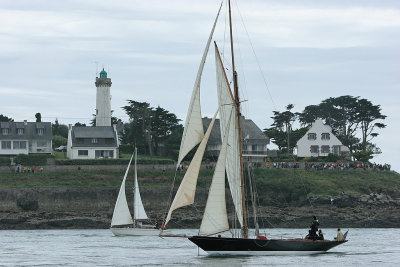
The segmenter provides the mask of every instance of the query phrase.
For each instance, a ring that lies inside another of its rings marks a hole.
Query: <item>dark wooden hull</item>
[[[216,237],[194,236],[189,238],[189,240],[205,251],[210,254],[225,255],[294,255],[321,253],[327,251],[332,248],[347,242],[347,241],[312,240],[296,239],[272,239],[270,240],[254,239],[232,238]]]

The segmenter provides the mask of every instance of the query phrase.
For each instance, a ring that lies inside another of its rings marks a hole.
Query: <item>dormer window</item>
[[[324,140],[330,140],[330,133],[322,133],[321,135],[321,139]]]
[[[8,128],[2,128],[2,135],[9,135],[10,131],[10,129]]]
[[[316,133],[308,133],[308,140],[316,140],[316,135],[317,137]]]
[[[24,129],[22,128],[18,128],[17,131],[18,136],[19,135],[23,135],[24,133]]]
[[[91,140],[93,144],[94,144],[98,143],[98,139],[96,138],[92,138],[92,140]]]

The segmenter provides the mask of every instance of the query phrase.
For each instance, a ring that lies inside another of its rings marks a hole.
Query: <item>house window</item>
[[[11,141],[1,141],[1,147],[3,150],[7,149],[11,149]]]
[[[39,135],[43,135],[44,133],[44,128],[38,128],[37,131],[38,136]]]
[[[78,150],[78,156],[88,156],[88,150]]]
[[[112,138],[106,138],[105,141],[106,144],[112,144],[114,141],[114,139]]]
[[[330,147],[328,146],[321,146],[321,153],[329,153],[330,151]]]
[[[26,149],[26,141],[13,141],[13,149]]]
[[[96,138],[92,138],[91,142],[94,143],[92,144],[98,143],[98,139]]]
[[[10,130],[9,128],[2,128],[2,135],[8,135],[9,134]]]
[[[76,142],[79,143],[84,143],[84,139],[82,138],[76,138]]]
[[[114,152],[113,154],[113,150],[96,150],[95,153],[95,158],[113,158]]]
[[[19,135],[23,135],[24,133],[24,129],[22,128],[18,128],[17,131],[18,136]]]
[[[333,152],[332,150],[332,152],[337,155],[340,155],[340,147],[342,146],[336,145],[332,147]]]
[[[47,147],[47,141],[45,140],[38,140],[37,143],[37,147]]]
[[[324,140],[330,140],[330,134],[328,133],[322,133],[321,135],[321,139]]]
[[[316,140],[316,135],[317,137],[316,133],[308,133],[308,140]]]
[[[313,153],[318,153],[319,151],[319,146],[311,146],[310,148],[310,152]]]

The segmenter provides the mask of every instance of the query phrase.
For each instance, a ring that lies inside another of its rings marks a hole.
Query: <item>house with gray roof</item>
[[[85,159],[108,158],[119,158],[118,152],[119,142],[116,125],[112,126],[81,127],[69,125],[68,136],[67,153],[67,157],[71,159]]]
[[[243,158],[244,162],[265,162],[267,155],[267,146],[270,142],[269,139],[262,131],[253,121],[242,116],[241,118],[242,134],[243,141],[242,142],[242,148]],[[210,136],[206,149],[206,156],[213,157],[217,158],[222,144],[220,130],[220,124],[219,119],[216,119],[212,130]],[[204,131],[206,131],[212,119],[206,117],[202,119],[203,121],[203,127]]]
[[[0,155],[36,154],[52,154],[52,133],[51,122],[29,122],[25,121],[23,122],[0,122]]]

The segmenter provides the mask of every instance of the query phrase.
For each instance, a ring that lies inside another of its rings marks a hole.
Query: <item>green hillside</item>
[[[275,196],[284,195],[287,201],[292,201],[306,197],[322,197],[337,196],[343,191],[347,194],[356,196],[373,192],[377,192],[384,191],[391,192],[400,190],[400,175],[392,171],[338,170],[323,170],[317,171],[293,169],[254,169],[253,172],[257,185],[257,190],[259,195]],[[109,171],[58,171],[56,172],[5,174],[0,174],[0,187],[5,188],[62,187],[80,188],[87,187],[118,187],[125,172]],[[151,170],[153,171],[139,171],[138,176],[141,187],[170,187],[172,183],[174,175],[174,171]],[[201,170],[198,186],[205,189],[209,186],[213,170],[206,170]],[[177,172],[176,185],[180,182],[185,172]],[[133,186],[132,181],[132,176],[128,180],[128,186]]]

